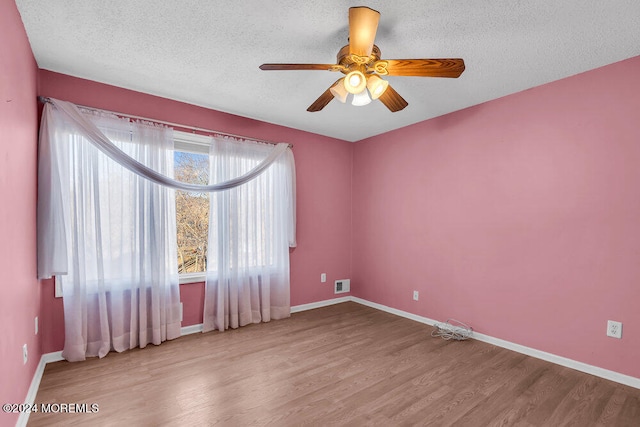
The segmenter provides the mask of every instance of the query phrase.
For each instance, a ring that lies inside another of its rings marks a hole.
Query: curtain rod
[[[117,112],[82,105],[74,104],[84,109],[111,114],[132,119],[142,120],[174,127],[211,134],[219,136],[224,136],[238,138],[251,141],[273,145],[279,144],[276,142],[258,139],[250,137],[222,132],[193,126],[184,125],[177,123],[159,120],[133,115]],[[49,102],[50,97],[37,96],[38,101],[44,104]],[[293,144],[288,144],[289,148],[293,148]]]

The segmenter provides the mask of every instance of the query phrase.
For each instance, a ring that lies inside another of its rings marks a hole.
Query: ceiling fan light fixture
[[[359,93],[354,94],[352,102],[353,107],[354,106],[363,106],[368,104],[371,102],[371,98],[367,92],[367,90],[364,90]]]
[[[377,99],[388,89],[389,83],[376,75],[370,75],[367,81],[367,87],[369,90],[372,99]]]
[[[366,88],[367,82],[364,74],[360,71],[355,70],[348,73],[344,79],[344,85],[346,89],[349,93],[355,94],[359,94]]]
[[[333,86],[330,89],[331,94],[342,103],[345,103],[348,95],[349,95],[349,93],[346,88],[344,82],[344,78],[339,81]]]
[[[402,111],[409,103],[386,81],[381,76],[403,76],[457,78],[465,71],[464,59],[459,58],[403,59],[381,59],[381,52],[375,42],[380,16],[380,12],[364,6],[349,8],[349,33],[348,44],[338,51],[336,64],[302,63],[266,63],[259,66],[260,70],[313,70],[339,72],[346,75],[336,81],[327,89],[306,109],[310,112],[316,112],[321,110],[335,98],[345,104],[349,94],[353,94],[352,105],[358,106],[367,104],[372,100],[378,99],[391,112]]]

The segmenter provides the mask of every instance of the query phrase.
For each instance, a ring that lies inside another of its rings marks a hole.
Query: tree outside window
[[[196,192],[176,191],[177,237],[178,270],[179,274],[188,273],[200,273],[206,271],[209,213],[209,194]],[[208,184],[209,176],[209,160],[206,154],[176,151],[174,157],[174,168],[175,178],[180,181],[204,185]]]

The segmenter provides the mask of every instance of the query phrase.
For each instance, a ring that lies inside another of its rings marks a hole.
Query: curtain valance
[[[276,144],[270,154],[258,165],[243,175],[224,182],[207,185],[201,185],[181,182],[166,176],[148,167],[129,156],[112,143],[96,126],[93,122],[85,117],[73,103],[49,98],[43,113],[47,122],[58,120],[71,121],[81,136],[86,138],[95,146],[122,166],[135,173],[158,184],[178,190],[201,192],[212,192],[221,191],[236,187],[250,181],[265,170],[282,155],[286,152],[289,147],[285,142]],[[54,116],[57,110],[61,115]]]

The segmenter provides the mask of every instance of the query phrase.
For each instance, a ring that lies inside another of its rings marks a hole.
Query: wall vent
[[[346,293],[350,292],[350,279],[343,279],[341,280],[337,280],[335,281],[334,292],[336,294],[342,293]]]

